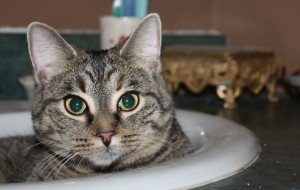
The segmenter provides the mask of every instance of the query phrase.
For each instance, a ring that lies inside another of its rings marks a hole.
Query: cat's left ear
[[[153,13],[148,15],[144,18],[139,26],[133,33],[125,43],[120,50],[120,54],[123,58],[131,63],[143,68],[151,72],[159,72],[161,67],[160,63],[161,43],[161,22],[158,14]]]
[[[65,70],[69,61],[77,55],[76,51],[52,28],[44,23],[34,22],[29,25],[28,30],[27,36],[28,42],[28,47],[30,56],[34,70],[35,79],[38,85],[40,84],[42,85],[46,83],[55,75]]]

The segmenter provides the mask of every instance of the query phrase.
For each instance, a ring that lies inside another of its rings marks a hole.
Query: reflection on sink
[[[180,122],[196,149],[193,153],[183,158],[173,161],[162,163],[155,166],[140,168],[128,171],[102,175],[93,177],[47,182],[10,184],[6,185],[1,185],[0,189],[18,189],[27,190],[54,189],[56,188],[68,190],[87,189],[91,190],[95,189],[144,189],[188,189],[200,186],[217,181],[235,174],[250,166],[258,157],[260,151],[260,147],[257,138],[246,128],[228,120],[213,116],[189,111],[177,110],[177,115]],[[30,118],[30,112],[20,112],[22,113],[0,114],[0,126],[1,130],[0,137],[16,135],[20,135],[33,134]]]

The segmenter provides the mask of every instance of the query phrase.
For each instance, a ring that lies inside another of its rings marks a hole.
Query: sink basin
[[[182,110],[177,110],[177,116],[185,132],[193,143],[195,150],[192,154],[176,160],[163,163],[153,166],[140,168],[128,171],[83,178],[46,182],[12,184],[0,185],[0,190],[4,189],[41,190],[54,189],[75,190],[90,189],[88,190],[99,189],[128,189],[132,190],[163,189],[188,189],[201,186],[210,183],[226,178],[240,172],[250,166],[258,158],[260,151],[259,143],[257,139],[250,130],[234,122],[214,116],[200,113]],[[33,130],[31,126],[31,117],[29,112],[19,112],[21,113],[0,114],[0,128],[1,130],[0,137],[33,134]]]

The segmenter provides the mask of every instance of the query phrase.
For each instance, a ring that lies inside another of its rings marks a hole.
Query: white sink
[[[177,110],[177,116],[184,130],[191,140],[197,150],[190,155],[180,159],[160,164],[155,166],[136,169],[128,171],[85,178],[55,181],[49,182],[27,183],[0,185],[0,189],[44,190],[51,189],[77,190],[88,189],[88,190],[111,189],[149,190],[168,189],[188,189],[201,186],[210,183],[226,178],[240,172],[250,166],[257,159],[260,152],[260,147],[257,139],[250,130],[244,127],[231,121],[205,114],[194,112],[181,110]],[[18,135],[32,134],[33,130],[31,126],[31,117],[29,112],[20,112],[22,113],[0,114],[0,137]]]

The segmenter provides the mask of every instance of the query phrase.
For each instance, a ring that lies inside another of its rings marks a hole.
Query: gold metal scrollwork
[[[275,95],[277,81],[282,77],[283,66],[280,60],[275,57],[273,51],[263,49],[259,50],[250,48],[251,49],[242,49],[228,50],[224,49],[214,50],[194,49],[173,47],[165,49],[163,59],[162,57],[163,68],[163,72],[170,92],[173,93],[177,91],[180,84],[185,85],[192,93],[199,93],[208,85],[216,86],[216,92],[219,98],[224,99],[224,107],[230,109],[236,107],[235,99],[241,94],[243,89],[248,88],[252,93],[256,94],[260,93],[265,86],[268,91],[268,100],[272,102],[278,101]]]

